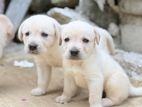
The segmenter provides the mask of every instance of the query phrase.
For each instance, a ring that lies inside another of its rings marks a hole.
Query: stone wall
[[[128,51],[133,51],[142,53],[142,1],[140,0],[121,0],[119,4],[120,18],[121,40],[122,40],[121,42],[122,48]]]
[[[118,20],[118,14],[113,11],[106,2],[105,6],[104,4],[104,11],[101,11],[101,10],[98,6],[96,2],[93,0],[80,0],[79,6],[78,7],[78,11],[82,14],[87,16],[90,20],[94,22],[98,25],[102,27],[107,29],[110,23],[112,22],[117,24],[119,23]]]
[[[77,5],[78,5],[79,0],[32,0],[35,2],[32,2],[30,10],[34,12],[39,12],[37,13],[45,11],[43,12],[45,12],[51,8],[56,6],[59,7],[71,7],[72,8],[76,6]]]

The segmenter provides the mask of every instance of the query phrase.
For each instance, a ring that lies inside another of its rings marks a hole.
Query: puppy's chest
[[[87,88],[87,84],[86,80],[85,73],[82,68],[76,67],[75,66],[71,68],[72,72],[73,72],[73,76],[77,85],[82,88]]]
[[[48,62],[48,65],[57,67],[61,67],[62,65],[62,59],[53,57],[51,56],[52,57],[48,57],[47,64]]]

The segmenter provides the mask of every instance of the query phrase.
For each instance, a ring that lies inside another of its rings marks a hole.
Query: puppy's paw
[[[59,103],[64,104],[69,102],[70,100],[70,98],[66,96],[62,95],[63,96],[59,96],[56,98],[56,102]]]
[[[46,91],[40,88],[34,88],[36,89],[32,89],[31,94],[31,95],[36,96],[44,95],[46,92]]]

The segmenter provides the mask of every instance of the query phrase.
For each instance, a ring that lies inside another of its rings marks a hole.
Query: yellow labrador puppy
[[[33,89],[31,92],[32,95],[41,95],[46,93],[48,85],[50,81],[52,67],[61,67],[62,65],[62,59],[60,50],[59,45],[60,29],[61,27],[59,23],[55,20],[45,15],[34,15],[25,20],[21,25],[18,32],[19,39],[22,41],[24,41],[25,48],[25,52],[30,54],[33,55],[34,58],[37,66],[37,79],[38,77],[37,84],[37,88]]]
[[[90,107],[99,107],[117,105],[119,104],[130,96],[141,96],[142,94],[142,87],[138,88],[134,88],[131,84],[128,77],[122,68],[99,44],[101,39],[101,36],[99,37],[98,31],[88,24],[87,24],[83,22],[72,22],[68,24],[62,29],[61,40],[62,44],[61,45],[63,49],[63,56],[64,78],[64,87],[63,94],[60,96],[56,98],[56,102],[61,103],[65,103],[71,100],[72,97],[76,94],[78,87],[81,87],[89,90],[89,99]],[[106,93],[106,98],[102,99],[102,95],[103,89]]]
[[[0,14],[0,42],[1,40],[0,45],[0,58],[1,58],[3,54],[3,50],[6,45],[13,39],[15,35],[14,34],[14,28],[12,23],[8,17],[4,15]]]

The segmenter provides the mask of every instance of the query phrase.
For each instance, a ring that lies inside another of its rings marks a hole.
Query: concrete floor
[[[22,60],[27,59],[31,61],[31,58],[24,54],[23,50],[23,46],[19,46],[15,44],[12,44],[11,46],[6,49],[4,57],[0,60],[0,107],[89,107],[88,100],[87,102],[86,95],[83,93],[79,93],[81,94],[74,98],[73,99],[70,103],[62,105],[55,102],[55,98],[59,95],[60,95],[62,91],[60,90],[62,87],[62,85],[63,83],[61,74],[63,74],[59,71],[58,73],[55,69],[55,71],[53,75],[53,80],[49,87],[48,93],[46,95],[42,96],[34,97],[36,96],[31,96],[30,93],[31,89],[36,86],[36,76],[35,67],[31,68],[25,68],[15,67],[13,64],[14,60]],[[140,98],[130,98],[122,104],[119,106],[114,106],[117,107],[142,107],[142,97],[138,97]]]

